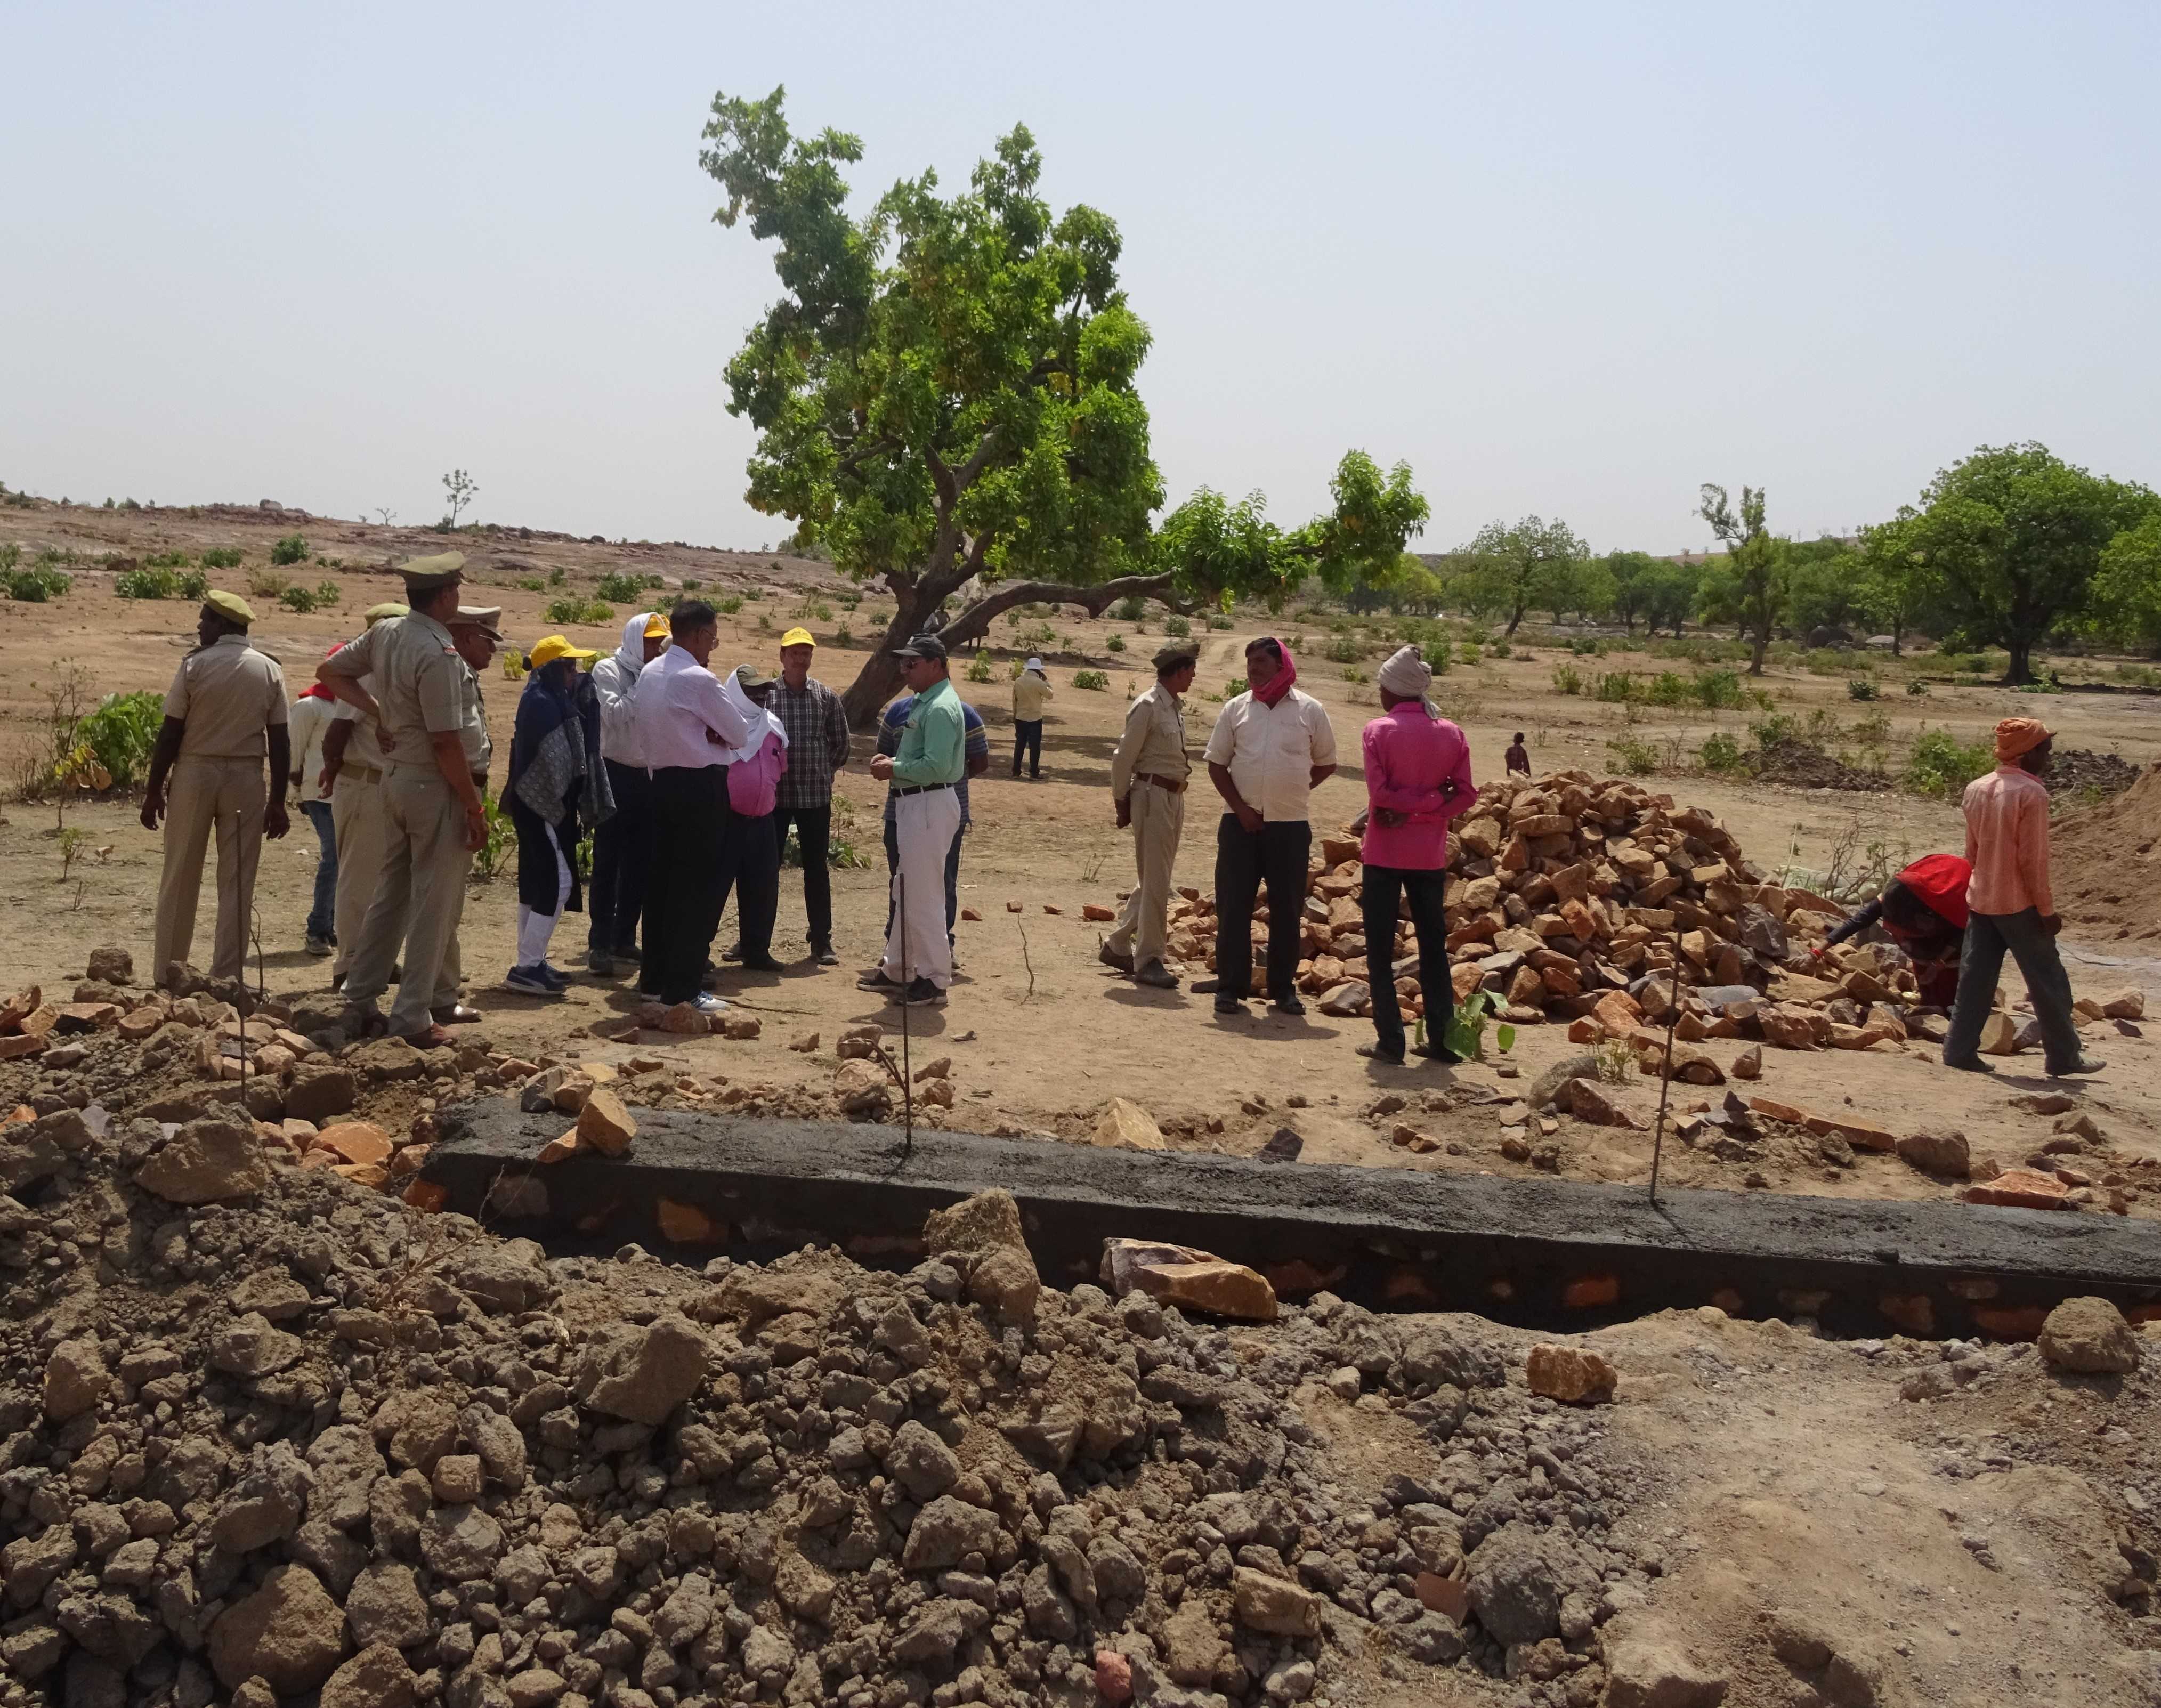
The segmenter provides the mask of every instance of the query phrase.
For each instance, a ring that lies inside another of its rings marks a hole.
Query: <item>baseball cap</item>
[[[918,634],[911,638],[906,644],[893,649],[894,655],[903,658],[918,658],[946,661],[950,657],[945,641],[934,634]]]
[[[562,634],[545,636],[535,644],[529,655],[529,664],[536,670],[548,664],[565,658],[581,662],[596,658],[597,651],[573,646]]]
[[[815,647],[816,643],[814,637],[807,628],[799,626],[789,628],[780,638],[779,645],[783,648],[796,645],[808,645]]]
[[[664,638],[670,635],[670,627],[667,616],[656,612],[648,613],[643,632],[643,638]]]

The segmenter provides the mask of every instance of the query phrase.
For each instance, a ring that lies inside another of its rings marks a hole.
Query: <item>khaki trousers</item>
[[[339,863],[333,918],[338,944],[331,968],[333,975],[351,971],[365,918],[381,878],[387,831],[381,784],[341,770],[334,782],[331,800],[333,826]]]
[[[463,889],[472,857],[464,844],[464,814],[457,797],[432,765],[426,768],[393,765],[382,786],[386,841],[380,882],[366,910],[345,992],[349,1002],[370,1005],[388,988],[388,976],[403,945],[403,978],[389,1017],[390,1031],[403,1037],[424,1030],[431,1023],[431,1007],[439,1006],[446,962],[462,911]]]
[[[263,759],[180,758],[168,778],[163,867],[154,922],[154,978],[173,961],[187,961],[191,947],[204,865],[213,825],[217,841],[217,914],[211,976],[237,979],[243,975],[251,924],[253,896],[259,864],[267,796]]]
[[[1107,946],[1117,954],[1131,953],[1136,970],[1164,957],[1167,941],[1166,918],[1175,859],[1181,836],[1185,793],[1172,794],[1148,782],[1135,781],[1128,796],[1139,883],[1128,895]]]

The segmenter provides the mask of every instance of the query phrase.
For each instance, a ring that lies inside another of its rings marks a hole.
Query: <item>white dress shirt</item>
[[[288,721],[292,768],[300,777],[297,799],[303,805],[329,799],[316,786],[322,767],[323,742],[340,702],[319,695],[304,695],[289,706]]]
[[[1294,687],[1273,708],[1257,700],[1249,690],[1226,703],[1204,751],[1206,763],[1226,766],[1241,797],[1268,822],[1304,820],[1308,818],[1312,768],[1336,763],[1336,742],[1327,715],[1319,702]]]
[[[726,696],[718,679],[684,648],[672,643],[667,651],[640,671],[632,696],[638,742],[645,763],[653,768],[716,767],[726,763],[726,749],[742,746],[751,734],[751,723]],[[719,743],[706,739],[709,730]]]

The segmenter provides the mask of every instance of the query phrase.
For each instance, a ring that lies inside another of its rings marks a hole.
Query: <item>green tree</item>
[[[1533,608],[1565,609],[1576,563],[1586,555],[1586,548],[1565,522],[1557,518],[1549,523],[1533,514],[1510,526],[1497,519],[1481,530],[1466,549],[1472,562],[1470,592],[1477,609],[1505,617],[1505,633],[1512,638],[1525,615]]]
[[[1790,541],[1785,548],[1790,580],[1789,614],[1795,632],[1805,635],[1821,628],[1867,629],[1873,619],[1867,586],[1857,555],[1846,541],[1827,535],[1813,541]]]
[[[2128,644],[2141,645],[2161,655],[2161,510],[2152,511],[2136,526],[2119,532],[2104,549],[2091,592],[2095,628]]]
[[[1601,562],[1612,586],[1612,613],[1621,617],[1632,636],[1637,621],[1649,615],[1653,588],[1661,561],[1646,552],[1617,550],[1607,553]]]
[[[1940,607],[1943,594],[1941,581],[1922,552],[1915,548],[1912,523],[1907,518],[1862,528],[1854,555],[1861,585],[1860,598],[1872,619],[1892,634],[1893,656],[1901,655],[1907,636]]]
[[[449,527],[455,528],[461,511],[471,504],[477,492],[476,485],[464,469],[457,468],[440,477],[450,507],[446,521]]]
[[[2009,654],[2007,684],[2031,682],[2030,652],[2057,622],[2085,617],[2104,551],[2118,534],[2138,525],[2154,511],[2157,497],[2146,487],[2114,481],[2065,463],[2037,442],[1987,447],[1938,474],[1915,507],[1901,509],[1912,545],[1940,580],[1945,610],[1966,643],[2002,645]]]
[[[1700,514],[1726,548],[1725,558],[1706,565],[1698,596],[1707,621],[1733,621],[1751,647],[1750,674],[1760,675],[1773,632],[1787,613],[1790,593],[1786,542],[1772,536],[1765,527],[1765,491],[1744,486],[1740,509],[1735,513],[1725,488],[1706,482],[1700,489]]]
[[[837,130],[793,137],[778,89],[762,101],[715,96],[700,163],[726,193],[715,219],[772,242],[782,293],[728,366],[729,408],[758,430],[747,499],[756,509],[793,519],[799,543],[825,544],[836,566],[861,581],[882,575],[897,612],[844,700],[851,721],[866,723],[898,683],[890,652],[965,588],[972,593],[942,631],[949,647],[974,642],[1002,612],[1023,603],[1069,603],[1096,615],[1126,596],[1156,597],[1186,609],[1242,595],[1279,600],[1288,579],[1311,570],[1340,591],[1365,566],[1391,565],[1426,513],[1403,466],[1386,476],[1363,452],[1349,453],[1337,468],[1334,513],[1289,533],[1269,523],[1258,493],[1235,505],[1204,489],[1150,529],[1164,497],[1135,379],[1151,340],[1117,281],[1121,238],[1109,217],[1084,205],[1055,216],[1037,192],[1042,159],[1027,128],[1017,126],[975,169],[965,193],[942,196],[934,172],[898,182],[858,218],[848,214],[846,169],[862,158],[860,140]]]

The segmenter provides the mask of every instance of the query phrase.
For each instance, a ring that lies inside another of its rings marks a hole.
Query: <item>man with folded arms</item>
[[[965,774],[966,729],[961,703],[950,683],[946,647],[935,635],[919,635],[896,652],[914,699],[895,755],[873,758],[872,775],[896,785],[895,831],[898,862],[893,882],[894,909],[882,966],[858,983],[906,1006],[944,1006],[952,975],[952,948],[946,935],[943,877],[945,859],[957,834],[961,807],[955,788]]]

